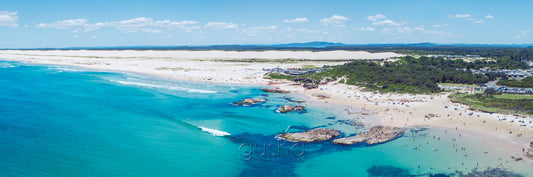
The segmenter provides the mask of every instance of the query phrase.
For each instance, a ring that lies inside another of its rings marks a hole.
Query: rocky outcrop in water
[[[462,172],[458,171],[456,172],[457,176],[462,177],[523,177],[523,176],[512,171],[503,168],[497,167],[499,168],[494,168],[488,167],[488,168],[482,171],[478,171],[477,167],[473,169],[472,172],[471,172],[467,174],[463,174]]]
[[[286,94],[291,92],[283,90],[282,90],[278,88],[263,88],[265,89],[260,89],[265,92],[278,93],[282,93]]]
[[[300,106],[288,105],[283,105],[279,107],[276,111],[277,112],[282,113],[293,112],[291,111],[303,112],[305,108],[304,106]]]
[[[290,102],[301,103],[303,103],[307,101],[294,100],[293,98],[286,96],[282,98],[284,98],[284,99]]]
[[[329,139],[334,138],[340,135],[339,131],[331,129],[319,128],[311,130],[305,132],[295,133],[286,133],[279,135],[279,137],[285,139],[285,140],[301,142],[313,142],[329,140]]]
[[[403,134],[403,129],[396,127],[374,126],[376,127],[372,127],[369,131],[365,133],[361,133],[354,136],[333,140],[333,143],[339,144],[348,145],[364,142],[368,144],[375,144],[384,143],[394,139],[402,134]]]
[[[232,104],[238,105],[242,105],[246,106],[258,103],[261,103],[267,101],[266,99],[260,98],[247,98],[239,102],[235,102]]]

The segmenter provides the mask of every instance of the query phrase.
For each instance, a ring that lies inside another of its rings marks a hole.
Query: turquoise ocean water
[[[231,176],[384,176],[418,175],[427,176],[435,174],[450,175],[469,172],[476,168],[499,167],[527,176],[531,171],[529,162],[512,162],[506,153],[484,145],[473,137],[463,136],[440,130],[418,128],[391,142],[372,146],[365,145],[343,146],[325,142],[303,144],[278,140],[275,135],[288,131],[295,132],[320,127],[339,129],[344,137],[359,132],[365,128],[350,125],[350,121],[359,119],[361,115],[345,113],[344,107],[305,103],[308,108],[305,113],[293,113],[281,114],[274,111],[282,104],[299,104],[289,101],[303,99],[295,95],[263,93],[258,86],[227,85],[199,83],[171,80],[138,74],[90,70],[66,66],[44,65],[5,61],[0,61],[0,176]],[[249,106],[238,106],[230,104],[248,97],[269,99],[266,103]],[[459,147],[468,147],[464,150],[455,151]],[[356,108],[349,108],[353,112],[361,111]],[[489,151],[489,156],[483,153]]]

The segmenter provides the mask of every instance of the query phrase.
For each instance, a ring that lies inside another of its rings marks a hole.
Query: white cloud
[[[253,27],[249,28],[249,30],[260,31],[270,30],[274,30],[278,28],[278,26],[271,26],[263,27],[265,26],[261,26],[257,27]]]
[[[446,35],[450,36],[451,34],[452,33],[448,33],[441,31],[435,31],[429,30],[425,30],[421,33],[423,34],[427,34],[440,35]]]
[[[56,22],[45,24],[47,23],[40,23],[35,27],[44,28],[49,28],[64,29],[68,29],[74,27],[78,27],[82,26],[87,25],[87,20],[85,19],[69,19],[71,20],[56,21]]]
[[[455,15],[448,15],[449,18],[454,19],[463,19],[467,21],[473,21],[473,23],[481,24],[486,22],[482,19],[478,19],[472,18],[470,14],[457,14]],[[485,16],[485,18],[489,19],[494,17],[490,15],[486,15],[488,16]]]
[[[52,22],[54,23],[39,23],[34,27],[43,28],[68,29],[75,29],[74,32],[82,31],[87,32],[96,30],[107,27],[117,29],[125,33],[145,32],[148,33],[161,33],[164,28],[169,30],[176,29],[180,29],[189,32],[195,29],[199,29],[199,26],[195,25],[199,23],[195,21],[174,21],[166,20],[156,21],[151,18],[140,17],[137,18],[120,21],[104,22],[90,23],[85,19],[74,19]]]
[[[382,29],[382,33],[400,37],[400,36],[405,37],[413,37],[416,35],[423,35],[421,36],[430,35],[438,35],[436,36],[443,35],[451,35],[448,33],[446,33],[442,31],[436,31],[428,30],[422,25],[423,26],[413,27],[401,26],[394,28],[386,28]]]
[[[252,27],[245,29],[242,30],[243,32],[248,34],[250,36],[256,36],[257,34],[269,32],[276,30],[279,27],[277,26],[259,26],[257,27]]]
[[[294,19],[285,19],[281,22],[288,23],[302,23],[310,21],[306,18],[296,18]]]
[[[83,32],[88,32],[100,29],[101,28],[106,26],[106,24],[101,22],[97,23],[96,23],[88,25],[84,25],[83,27],[83,29],[84,27]]]
[[[522,39],[520,38],[526,39],[527,38],[527,34],[530,32],[527,30],[521,30],[520,33],[520,35],[516,35],[516,36],[512,38],[517,39]]]
[[[337,15],[333,15],[333,16],[329,18],[325,18],[319,21],[324,25],[331,25],[340,27],[344,27],[347,25],[343,24],[348,20],[349,20],[348,18],[343,16]]]
[[[447,26],[450,24],[445,24],[441,25],[433,25],[433,27],[438,28],[445,27],[443,26]]]
[[[199,29],[199,26],[195,25],[199,23],[195,21],[172,21],[168,20],[154,21],[152,18],[140,17],[138,18],[113,22],[105,22],[103,26],[113,27],[125,33],[145,32],[152,33],[159,33],[163,31],[160,29],[166,29],[170,30],[175,29],[180,29],[185,31],[190,32],[195,29]]]
[[[423,31],[425,30],[424,26],[418,26],[420,27],[415,27],[414,30]]]
[[[448,15],[448,17],[452,19],[459,18],[464,18],[468,19],[472,16],[469,14],[457,14],[455,15]]]
[[[0,11],[0,26],[18,27],[18,15],[17,17],[18,12],[2,11]]]
[[[381,19],[385,19],[386,17],[385,15],[381,14],[376,14],[378,15],[372,16],[367,17],[367,20],[372,21],[379,21]]]
[[[312,33],[313,34],[320,33],[320,31],[309,30],[304,28],[300,28],[302,29],[295,29],[294,31],[302,32],[307,33]],[[288,31],[290,31],[289,29]]]
[[[198,24],[198,22],[196,21],[187,21],[189,20],[181,21],[177,21],[164,20],[160,21],[155,21],[154,26],[164,28],[171,28],[190,29],[197,29],[200,27],[194,25]],[[148,21],[153,23],[153,19],[152,21],[150,17]],[[150,26],[150,23],[149,24]]]
[[[143,28],[145,29],[141,29],[142,32],[151,33],[162,33],[162,30],[157,29]]]
[[[397,27],[396,29],[398,34],[400,34],[409,33],[413,31],[414,30],[410,27]]]
[[[401,24],[388,19],[381,21],[376,21],[371,24],[375,25],[387,25],[396,26],[401,25]]]
[[[230,29],[236,29],[238,28],[238,24],[233,23],[219,22],[209,22],[204,25],[205,28],[210,28],[215,30]]]
[[[362,28],[358,28],[358,30],[365,31],[375,31],[375,28],[369,27],[360,27]]]

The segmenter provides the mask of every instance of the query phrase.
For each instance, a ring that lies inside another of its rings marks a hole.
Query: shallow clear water
[[[408,170],[411,174],[450,173],[498,165],[525,174],[529,171],[517,167],[532,166],[524,162],[504,162],[507,154],[489,156],[477,153],[481,147],[475,147],[478,142],[470,141],[469,137],[462,137],[460,144],[469,147],[464,153],[456,152],[451,140],[453,133],[444,134],[436,130],[425,130],[410,134],[388,143],[372,146],[363,145],[347,146],[335,145],[329,142],[302,144],[279,140],[274,136],[285,131],[300,131],[318,127],[334,128],[343,131],[343,136],[360,132],[362,128],[348,125],[345,120],[357,119],[360,115],[346,115],[343,108],[304,103],[308,108],[306,113],[276,114],[275,109],[283,104],[296,104],[289,101],[286,95],[261,92],[259,87],[198,83],[170,80],[138,74],[88,70],[72,67],[45,65],[0,61],[0,164],[0,176],[210,176],[214,174],[221,176],[368,176],[368,170],[374,165],[392,166]],[[236,106],[230,103],[249,97],[269,99],[266,103],[249,106]],[[423,147],[419,150],[411,149],[418,144]],[[439,136],[441,140],[432,139],[433,135]],[[293,99],[302,99],[292,95]],[[216,136],[226,134],[230,136]]]

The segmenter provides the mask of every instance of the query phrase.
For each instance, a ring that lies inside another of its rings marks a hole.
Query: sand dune
[[[402,56],[402,55],[390,52],[380,53],[371,53],[364,51],[322,51],[318,52],[306,51],[227,51],[216,50],[200,51],[188,51],[184,50],[168,51],[158,51],[148,50],[144,51],[128,50],[114,50],[110,51],[88,50],[46,50],[40,51],[36,50],[28,51],[7,50],[3,51],[0,51],[3,54],[17,54],[43,56],[58,56],[81,57],[124,58],[161,58],[184,59],[245,59],[249,58],[266,59],[285,59],[289,58],[296,59],[309,59],[316,60],[339,59],[378,59]]]

